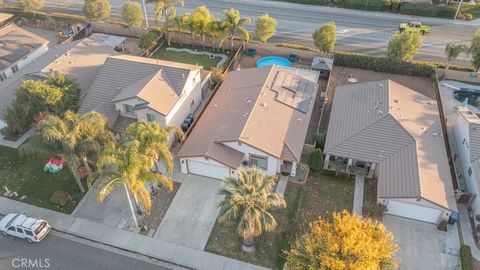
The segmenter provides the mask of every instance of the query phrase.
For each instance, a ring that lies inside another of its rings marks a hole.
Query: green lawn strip
[[[211,58],[207,55],[196,55],[186,52],[182,52],[168,51],[165,49],[169,47],[166,43],[151,57],[163,60],[185,63],[190,64],[203,66],[204,70],[211,70],[211,68],[215,67],[221,59],[220,57]],[[170,47],[191,49],[192,50],[204,51],[219,54],[225,54],[228,56],[230,55],[225,52],[221,51],[214,51],[210,48],[203,49],[200,45],[193,48],[189,45],[183,45],[176,43],[171,43]]]
[[[305,185],[300,185],[289,183],[285,193],[285,198],[287,202],[287,209],[276,211],[274,214],[278,223],[277,229],[273,232],[267,233],[255,239],[256,252],[252,254],[241,251],[241,244],[242,240],[236,231],[237,222],[229,222],[225,224],[216,223],[213,229],[206,247],[207,251],[255,264],[277,269],[281,269],[284,263],[284,250],[288,250],[291,243],[297,235],[303,232],[307,229],[310,222],[316,220],[319,216],[330,217],[332,212],[344,209],[351,210],[353,203],[353,195],[354,185],[352,180],[346,180],[320,173],[312,173],[310,178]]]
[[[399,13],[406,15],[411,15],[442,18],[453,19],[458,4],[453,3],[448,6],[442,5],[435,5],[423,3],[402,3],[400,6],[400,10],[397,10],[397,6],[396,4],[392,6],[392,10],[390,12],[390,6],[385,4],[384,0],[369,0],[368,2],[365,0],[352,0],[336,1],[333,3],[329,0],[276,0],[279,1],[297,3],[303,4],[328,6],[342,8],[361,10]],[[462,7],[462,13],[471,13],[474,18],[479,18],[480,13],[475,5],[470,5],[464,4]]]
[[[42,160],[23,159],[17,154],[17,150],[0,146],[0,178],[1,196],[5,193],[5,186],[11,191],[16,191],[19,196],[12,199],[14,199],[38,206],[65,213],[71,213],[80,200],[82,196],[76,183],[67,168],[56,174],[43,172],[43,167],[46,161]],[[53,193],[58,190],[67,191],[73,199],[64,206],[56,205],[49,200]],[[22,200],[21,199],[24,195],[28,196]]]

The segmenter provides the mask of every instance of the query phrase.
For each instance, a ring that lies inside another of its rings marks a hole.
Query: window
[[[254,166],[262,170],[265,170],[265,172],[268,168],[268,163],[267,158],[255,156],[250,156],[250,166]]]
[[[134,106],[128,104],[124,104],[124,107],[125,113],[133,114],[134,112]]]
[[[194,106],[195,102],[193,99],[190,104],[190,108],[192,108]]]
[[[0,81],[2,81],[6,79],[7,77],[5,73],[6,72],[4,72],[0,74]]]
[[[152,122],[156,121],[156,116],[152,114],[147,113],[147,120],[148,122]]]
[[[15,66],[11,66],[13,67],[11,68],[14,74],[15,73],[19,70],[19,69],[17,65],[13,65]]]
[[[33,233],[31,231],[27,230],[25,230],[25,233],[30,236],[33,236]]]
[[[23,234],[23,229],[19,228],[15,229],[18,231],[16,232]]]
[[[12,226],[8,228],[8,231],[15,231],[15,227]]]
[[[472,173],[472,169],[470,166],[468,170],[468,174],[470,177]]]

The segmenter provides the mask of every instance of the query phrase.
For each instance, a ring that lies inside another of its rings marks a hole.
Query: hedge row
[[[473,270],[473,260],[471,252],[471,247],[467,245],[462,245],[460,249],[460,256],[462,268],[464,270]]]
[[[445,64],[437,62],[432,62],[416,61],[412,62],[398,61],[385,57],[372,56],[368,55],[355,53],[340,52],[335,54],[334,65],[370,70],[378,72],[409,75],[433,78],[435,75],[435,68],[444,68]],[[474,71],[464,67],[450,65],[450,69],[462,71]]]

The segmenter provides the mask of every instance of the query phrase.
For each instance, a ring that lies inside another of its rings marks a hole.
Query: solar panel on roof
[[[276,100],[288,106],[296,109],[304,113],[307,113],[312,100],[312,95],[314,91],[314,85],[305,81],[300,79],[294,75],[283,71],[278,71],[276,75],[272,84],[272,90],[277,92]]]

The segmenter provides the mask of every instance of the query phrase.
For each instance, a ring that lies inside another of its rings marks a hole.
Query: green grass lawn
[[[313,172],[305,185],[300,185],[289,183],[285,193],[285,197],[287,204],[287,209],[277,211],[274,214],[278,224],[277,230],[273,232],[267,233],[255,239],[256,252],[252,254],[246,253],[242,251],[241,246],[242,239],[236,232],[236,227],[237,223],[231,222],[224,224],[216,223],[213,229],[206,247],[207,251],[259,265],[281,270],[285,261],[283,251],[289,249],[291,241],[295,239],[295,236],[301,234],[308,228],[308,224],[316,219],[320,216],[326,217],[330,217],[332,212],[344,209],[351,210],[353,204],[354,182],[348,179],[342,179],[322,173],[317,173]]]
[[[204,70],[211,70],[211,68],[216,67],[218,63],[221,59],[220,57],[211,58],[207,55],[196,55],[186,52],[182,52],[168,51],[165,49],[169,47],[166,43],[151,57],[164,60],[184,63],[203,66]],[[189,45],[184,45],[176,43],[171,43],[170,47],[191,49],[193,50],[204,51],[213,53],[217,53],[229,55],[226,51],[214,51],[210,48],[203,49],[200,45],[193,48]],[[228,59],[226,63],[228,65]]]
[[[34,205],[66,213],[71,213],[80,200],[82,196],[80,191],[70,172],[65,168],[60,172],[56,174],[47,173],[43,171],[45,161],[26,159],[21,158],[17,153],[17,150],[0,146],[0,179],[1,195],[5,194],[5,186],[11,191],[17,191],[18,197],[12,198]],[[57,205],[49,201],[52,194],[58,190],[66,191],[72,196],[72,200],[64,206]],[[25,195],[26,196],[22,201],[21,197]]]

